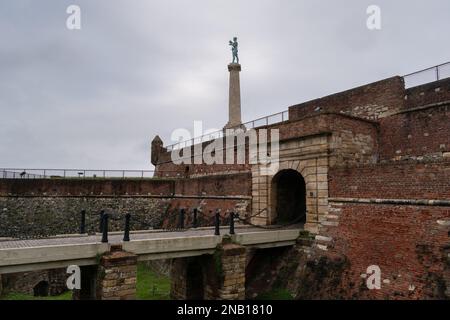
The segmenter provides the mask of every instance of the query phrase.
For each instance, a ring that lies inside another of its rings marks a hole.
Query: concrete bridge
[[[109,232],[109,243],[101,243],[101,234],[93,235],[71,235],[59,236],[46,239],[0,241],[0,274],[61,268],[76,264],[81,267],[82,283],[81,290],[74,292],[74,299],[134,299],[136,289],[136,267],[138,261],[165,259],[172,259],[172,297],[176,299],[245,299],[245,272],[248,249],[260,249],[291,246],[295,244],[302,229],[298,226],[280,229],[265,229],[253,227],[237,226],[235,235],[226,234],[227,228],[221,228],[222,235],[214,235],[214,229],[209,227],[179,231],[169,231],[156,230],[131,232],[131,241],[122,242],[123,234],[118,232]]]

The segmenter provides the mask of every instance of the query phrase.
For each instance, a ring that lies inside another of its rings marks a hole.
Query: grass
[[[293,299],[292,295],[285,289],[280,288],[267,292],[261,294],[256,297],[256,300],[293,300]]]
[[[36,296],[26,294],[18,293],[14,293],[14,292],[6,294],[0,297],[0,300],[71,300],[72,298],[72,291],[68,291],[58,296],[38,297],[34,297]]]
[[[152,271],[150,268],[140,263],[137,268],[137,291],[136,296],[137,300],[170,300],[170,279],[166,276],[161,276]],[[72,291],[68,291],[58,296],[36,297],[32,295],[12,292],[4,295],[0,297],[0,300],[72,300]]]
[[[137,289],[136,298],[139,300],[170,300],[170,278],[166,276],[160,275],[157,274],[144,264],[139,262],[137,269]]]

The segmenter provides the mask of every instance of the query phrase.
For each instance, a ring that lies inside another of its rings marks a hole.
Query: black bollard
[[[217,208],[215,215],[215,235],[220,235],[220,212]]]
[[[235,233],[234,223],[235,213],[232,211],[230,214],[230,235],[234,235]]]
[[[103,213],[102,233],[102,243],[108,243],[108,221],[109,215],[107,213]]]
[[[100,211],[100,216],[99,231],[100,233],[103,232],[103,223],[105,211],[103,210]]]
[[[184,229],[184,224],[185,214],[185,210],[183,207],[181,210],[180,208],[179,219],[179,229]]]
[[[197,208],[194,208],[193,211],[193,228],[197,228],[198,226],[197,215],[198,211],[197,213]]]
[[[80,234],[85,234],[86,232],[86,225],[85,221],[86,217],[86,211],[84,210],[82,210],[81,213],[80,231]]]
[[[130,228],[130,224],[131,214],[127,213],[125,217],[124,237],[123,240],[125,242],[131,241],[130,240],[129,234]]]

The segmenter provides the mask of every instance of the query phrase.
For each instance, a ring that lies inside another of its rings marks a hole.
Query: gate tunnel
[[[274,215],[273,223],[279,224],[292,223],[306,223],[306,184],[302,175],[298,172],[291,169],[279,171],[273,178],[272,183],[271,192],[272,208],[271,208]]]

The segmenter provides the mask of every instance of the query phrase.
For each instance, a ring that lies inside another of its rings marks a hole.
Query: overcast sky
[[[411,1],[347,0],[343,1],[259,0],[162,0],[158,1],[142,0],[1,0],[0,9],[0,167],[49,168],[150,169],[150,142],[157,133],[170,145],[170,133],[177,128],[192,129],[194,120],[203,120],[206,128],[221,128],[227,122],[228,76],[227,65],[232,59],[228,41],[238,35],[240,48],[242,109],[244,121],[285,110],[291,105],[395,75],[401,75],[450,60],[450,0]],[[366,27],[366,9],[372,3],[381,7],[382,30],[372,31]],[[72,4],[81,6],[81,30],[66,29],[67,7]]]

